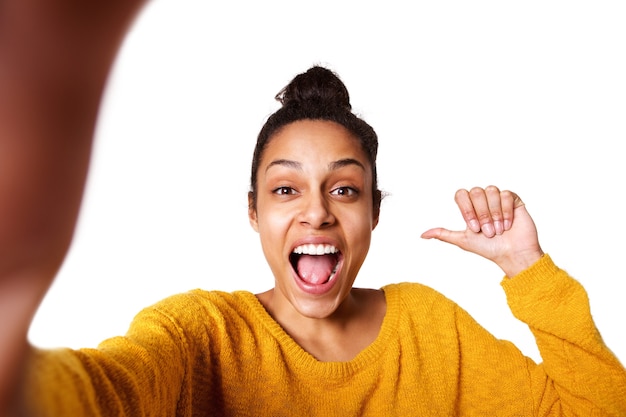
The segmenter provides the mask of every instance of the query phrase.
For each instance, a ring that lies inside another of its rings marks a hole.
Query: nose
[[[335,218],[330,209],[329,202],[322,192],[313,192],[315,193],[310,193],[301,200],[303,204],[300,214],[300,223],[316,229],[330,226],[335,223]]]

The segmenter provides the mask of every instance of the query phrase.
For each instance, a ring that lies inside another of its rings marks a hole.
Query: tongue
[[[336,264],[336,257],[333,255],[301,255],[298,260],[297,269],[299,275],[301,279],[310,284],[321,284],[327,282]]]

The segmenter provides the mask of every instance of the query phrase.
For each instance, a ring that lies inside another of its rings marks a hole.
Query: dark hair
[[[284,88],[275,97],[283,106],[269,117],[258,135],[251,168],[251,177],[250,204],[251,208],[256,208],[257,184],[257,173],[259,164],[264,151],[271,138],[282,128],[291,123],[304,119],[315,120],[326,120],[340,124],[359,140],[363,150],[367,156],[372,170],[372,188],[374,212],[378,217],[382,195],[378,188],[376,164],[378,145],[377,135],[371,126],[353,113],[347,88],[335,73],[328,69],[320,66],[314,66],[307,71],[298,75]]]

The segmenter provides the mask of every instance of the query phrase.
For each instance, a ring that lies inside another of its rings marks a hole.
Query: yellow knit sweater
[[[319,362],[297,345],[269,315],[251,292],[234,293],[195,291],[170,297],[141,312],[134,320],[126,336],[105,340],[98,349],[35,351],[25,381],[33,415],[58,416],[400,416],[533,416],[553,415],[626,416],[626,370],[603,343],[593,323],[585,290],[546,256],[533,267],[502,283],[514,314],[529,325],[535,336],[544,362],[538,365],[521,354],[511,343],[494,338],[457,305],[435,291],[419,284],[402,283],[384,287],[388,308],[378,338],[350,362]]]

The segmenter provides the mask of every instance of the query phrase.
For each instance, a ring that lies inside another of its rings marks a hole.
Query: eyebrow
[[[359,167],[364,171],[365,171],[365,166],[359,161],[355,159],[351,158],[345,158],[337,161],[332,162],[329,166],[330,171],[331,170],[336,170],[346,166],[355,165]]]
[[[265,171],[267,172],[271,167],[276,166],[282,166],[298,170],[302,170],[302,164],[296,161],[284,159],[278,159],[273,161],[267,166]]]
[[[365,166],[359,161],[353,158],[346,158],[331,162],[329,165],[329,170],[333,171],[347,166],[354,165],[360,168],[365,171]],[[301,171],[302,169],[302,164],[296,161],[285,159],[278,159],[271,162],[266,168],[266,173],[272,166],[282,166],[293,169]]]

